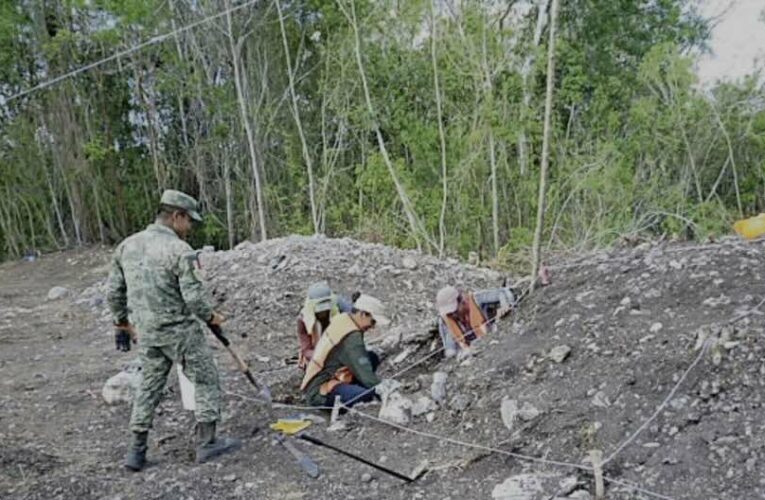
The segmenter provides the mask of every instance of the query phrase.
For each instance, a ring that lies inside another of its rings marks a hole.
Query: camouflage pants
[[[155,410],[159,403],[170,370],[174,362],[180,363],[185,374],[195,387],[195,415],[197,422],[210,422],[219,420],[220,416],[221,391],[218,373],[204,335],[201,330],[190,332],[182,342],[165,346],[143,346],[140,350],[143,380],[134,398],[130,423],[130,430],[134,432],[148,431],[152,426]]]

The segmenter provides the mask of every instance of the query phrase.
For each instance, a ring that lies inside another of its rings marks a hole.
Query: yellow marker
[[[737,221],[733,225],[735,231],[742,237],[750,240],[755,239],[765,234],[765,214],[762,213],[754,217]]]
[[[271,424],[270,428],[275,431],[281,432],[287,435],[293,435],[305,429],[311,425],[311,420],[285,419],[280,419],[275,423]]]

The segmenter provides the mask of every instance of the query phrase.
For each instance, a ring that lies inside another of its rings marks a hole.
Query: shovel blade
[[[276,438],[279,443],[283,445],[296,460],[305,473],[310,477],[315,478],[319,477],[319,469],[317,464],[306,454],[301,451],[285,436],[277,433]]]
[[[309,477],[316,478],[319,476],[319,469],[316,463],[306,457],[304,457],[297,461],[301,467],[306,473]]]
[[[261,398],[268,402],[270,405],[273,401],[273,400],[271,392],[269,387],[265,385],[263,385],[261,389],[259,395],[260,393]]]
[[[269,405],[272,403],[272,395],[269,387],[265,384],[256,380],[251,371],[248,369],[243,372],[252,386],[259,390],[259,394],[261,398],[265,400]]]

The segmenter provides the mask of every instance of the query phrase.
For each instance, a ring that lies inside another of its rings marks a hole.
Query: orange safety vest
[[[310,383],[323,369],[327,358],[332,351],[345,337],[354,332],[360,330],[349,314],[343,313],[333,317],[327,329],[321,337],[315,348],[313,357],[309,360],[303,380],[300,387],[303,392]],[[320,386],[320,392],[323,396],[329,394],[335,386],[344,383],[352,383],[354,378],[351,371],[346,367],[342,367],[335,372],[332,378]]]
[[[315,349],[323,333],[321,324],[315,317],[312,309],[310,312],[305,309],[309,306],[304,306],[304,308],[301,312],[301,320],[309,333],[309,335],[311,342],[311,347]],[[303,370],[305,370],[309,360],[307,359],[299,348],[298,357],[298,367]],[[334,302],[330,311],[330,319],[339,313],[339,308],[336,302]],[[311,319],[306,321],[307,317]]]
[[[469,320],[470,330],[464,330],[462,324],[454,319],[449,315],[442,315],[441,317],[449,329],[456,341],[461,347],[465,348],[469,347],[470,341],[465,336],[474,333],[476,338],[480,338],[487,334],[487,323],[482,311],[476,302],[472,293],[467,293],[464,299],[468,302],[469,310]]]

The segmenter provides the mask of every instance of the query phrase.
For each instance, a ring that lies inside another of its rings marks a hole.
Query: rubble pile
[[[383,331],[372,333],[368,340],[375,344],[381,342],[386,346],[402,344],[428,337],[436,315],[433,303],[437,290],[448,283],[471,289],[479,289],[500,286],[504,277],[491,269],[462,264],[454,259],[440,260],[435,257],[349,239],[333,239],[322,237],[289,236],[256,244],[244,242],[231,251],[203,252],[200,256],[202,271],[209,281],[214,298],[229,319],[226,324],[227,331],[253,337],[253,344],[269,341],[269,357],[275,367],[283,359],[296,353],[296,317],[304,302],[307,288],[315,281],[327,281],[334,293],[349,297],[356,290],[375,296],[384,302],[391,316],[392,324]],[[253,347],[259,354],[266,351]]]

